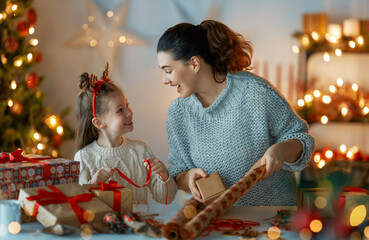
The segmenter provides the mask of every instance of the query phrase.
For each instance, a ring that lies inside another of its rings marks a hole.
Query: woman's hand
[[[159,160],[155,158],[150,158],[146,160],[148,160],[151,166],[151,170],[156,173],[158,174],[159,173],[162,175],[164,179],[162,180],[167,181],[169,177],[169,173],[165,165]],[[145,167],[149,168],[147,163],[146,162],[144,163]],[[146,159],[142,160],[145,161],[145,160]]]
[[[101,182],[106,182],[109,178],[113,176],[115,169],[114,167],[101,167],[95,174],[92,178],[91,181],[92,184],[97,184]]]
[[[199,168],[195,168],[193,169],[189,169],[191,170],[187,171],[188,179],[188,186],[190,191],[192,195],[197,201],[202,202],[203,202],[203,200],[199,191],[196,185],[196,180],[207,177],[208,175],[203,169]]]
[[[284,154],[283,150],[279,144],[277,143],[268,148],[266,152],[264,154],[261,159],[261,163],[262,165],[266,164],[266,171],[264,176],[263,179],[265,179],[270,176],[274,173],[282,169],[284,165],[285,154]]]

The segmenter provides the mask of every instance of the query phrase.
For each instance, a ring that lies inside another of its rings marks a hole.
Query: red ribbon
[[[22,155],[23,151],[22,149],[18,149],[8,154],[4,152],[1,155],[0,160],[0,164],[6,163],[29,162],[31,163],[44,165],[44,178],[50,178],[51,176],[50,168],[51,168],[50,164],[43,162],[39,161],[41,160],[56,159],[53,157],[45,157],[33,158],[29,158],[25,157]]]
[[[85,210],[81,208],[78,204],[80,202],[87,202],[92,200],[93,195],[89,193],[87,194],[80,194],[72,197],[68,197],[62,192],[57,188],[52,185],[47,187],[54,192],[50,192],[43,189],[37,189],[38,194],[34,196],[27,197],[26,199],[30,201],[36,201],[34,207],[32,216],[37,219],[38,210],[40,206],[50,205],[51,204],[55,204],[68,203],[69,205],[75,213],[80,223],[83,224],[87,222],[83,217]]]
[[[136,184],[129,178],[119,170],[116,167],[115,169],[122,178],[127,181],[132,185],[139,188],[146,186],[149,182],[151,178],[152,171],[151,169],[151,165],[148,159],[144,159],[144,162],[148,164],[149,168],[149,169],[146,181],[144,185],[140,186],[139,186]],[[169,192],[167,183],[163,176],[159,173],[158,173],[159,175],[163,180],[165,182],[167,191],[166,196],[166,202],[165,204],[167,205],[168,198]]]
[[[99,183],[100,187],[93,187],[89,188],[89,192],[90,191],[93,189],[95,189],[103,191],[113,191],[113,209],[119,213],[120,213],[121,209],[121,191],[120,191],[116,189],[123,188],[124,188],[124,186],[118,185],[116,181],[114,181],[110,180],[109,183],[107,183],[103,182]]]
[[[365,189],[360,188],[352,186],[347,186],[342,189],[342,192],[349,192],[366,193],[368,195],[369,195],[369,191]],[[345,209],[345,203],[346,197],[344,193],[340,194],[339,194],[337,199],[336,206],[337,210],[341,210]]]

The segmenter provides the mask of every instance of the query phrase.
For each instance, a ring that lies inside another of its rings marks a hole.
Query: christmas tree
[[[39,87],[44,79],[37,74],[33,69],[36,64],[40,62],[42,57],[41,53],[37,50],[38,40],[32,36],[35,31],[35,26],[37,18],[37,14],[32,7],[32,0],[0,0],[0,38],[1,42],[0,57],[1,57],[0,66],[0,152],[10,152],[19,148],[23,149],[26,153],[34,153],[46,155],[59,156],[58,150],[63,140],[69,139],[73,137],[73,130],[62,120],[68,112],[68,108],[59,115],[50,113],[50,110],[43,105],[44,96]]]

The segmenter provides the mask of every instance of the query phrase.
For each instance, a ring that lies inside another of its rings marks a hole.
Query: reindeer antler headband
[[[96,98],[100,91],[103,84],[106,83],[110,82],[109,73],[109,66],[107,62],[107,64],[100,80],[99,81],[96,75],[91,74],[90,79],[92,89],[93,97],[92,105],[93,111],[93,117],[97,117],[96,116],[95,108]]]

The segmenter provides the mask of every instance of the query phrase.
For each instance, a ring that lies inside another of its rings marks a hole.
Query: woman
[[[196,26],[186,23],[179,24],[168,29],[159,40],[157,47],[159,67],[164,71],[163,80],[165,84],[175,87],[180,97],[171,103],[167,116],[167,138],[169,149],[170,174],[174,177],[180,189],[191,193],[197,200],[202,201],[199,191],[196,186],[195,181],[215,171],[219,172],[227,188],[237,182],[260,158],[262,163],[266,165],[266,173],[263,180],[259,181],[236,205],[296,205],[296,182],[294,172],[302,170],[309,161],[314,148],[314,139],[309,135],[307,123],[297,116],[289,104],[273,86],[265,80],[249,72],[253,50],[249,42],[220,22],[207,20]]]

